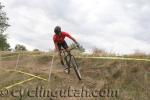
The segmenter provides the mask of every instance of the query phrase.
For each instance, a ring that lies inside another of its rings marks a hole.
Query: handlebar
[[[78,48],[80,48],[76,46],[72,47],[67,49],[70,51],[74,49]],[[67,51],[65,49],[61,49],[58,51],[62,52],[63,51]]]

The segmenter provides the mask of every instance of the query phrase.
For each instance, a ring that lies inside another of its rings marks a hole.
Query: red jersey
[[[61,35],[60,36],[55,34],[53,37],[53,40],[54,42],[63,43],[65,39],[65,37],[71,38],[72,37],[68,34],[70,33],[65,32],[61,32]]]

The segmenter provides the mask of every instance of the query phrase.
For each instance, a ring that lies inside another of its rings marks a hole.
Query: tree
[[[23,45],[17,44],[15,47],[15,51],[27,51],[26,47]]]
[[[33,51],[37,52],[41,50],[38,49],[34,49]]]
[[[7,35],[0,34],[0,51],[6,51],[10,50],[10,46],[7,42]]]
[[[9,50],[11,49],[9,49],[10,47],[10,46],[7,42],[7,35],[2,34],[7,28],[9,26],[7,20],[8,22],[8,18],[6,17],[6,13],[1,9],[5,6],[1,5],[1,1],[0,3],[0,51]]]
[[[7,26],[11,26],[8,24],[8,17],[6,16],[6,12],[5,12],[1,9],[5,6],[1,5],[1,1],[0,3],[0,34],[1,34],[9,27]]]
[[[93,47],[93,54],[106,54],[105,50],[101,49],[95,47],[94,49]]]

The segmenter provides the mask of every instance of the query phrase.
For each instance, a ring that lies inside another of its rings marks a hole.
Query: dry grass
[[[105,97],[93,98],[95,97],[87,98],[82,98],[81,100],[135,100],[149,100],[150,96],[148,93],[149,89],[150,81],[150,62],[138,61],[113,60],[87,59],[83,59],[77,58],[77,61],[81,69],[83,79],[80,83],[75,75],[75,74],[72,69],[70,75],[65,74],[62,67],[59,62],[58,58],[56,57],[54,61],[55,61],[53,67],[52,75],[51,80],[50,82],[46,82],[38,79],[35,79],[31,81],[24,84],[19,85],[15,87],[11,88],[11,90],[13,89],[24,88],[35,89],[36,87],[41,85],[48,89],[49,89],[53,90],[63,88],[61,89],[66,89],[70,86],[75,87],[73,88],[79,89],[83,87],[84,86],[88,88],[89,89],[101,89],[105,88],[112,89],[119,89],[119,97],[115,98]],[[39,75],[45,78],[48,78],[49,69],[51,62],[52,57],[44,54],[45,55],[36,56],[32,56],[31,52],[29,56],[21,56],[19,62],[17,69],[37,75]],[[14,72],[7,72],[1,70],[0,75],[0,84],[1,88],[22,80],[29,78],[29,76],[24,75]],[[0,67],[8,69],[14,69],[15,67],[16,61],[16,57],[9,59],[2,59],[1,63],[2,65]],[[24,97],[18,97],[16,98],[11,96],[6,98],[3,97],[2,99],[6,100],[46,100],[49,98],[30,98],[26,95],[22,96]],[[58,98],[55,100],[79,100],[81,99],[73,97],[69,97],[67,98]],[[4,57],[9,56],[7,55],[3,55]],[[38,55],[40,54],[35,54]]]

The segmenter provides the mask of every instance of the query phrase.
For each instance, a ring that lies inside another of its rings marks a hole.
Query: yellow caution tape
[[[117,60],[128,60],[141,61],[150,61],[150,59],[142,59],[134,58],[130,58],[116,57],[75,57],[78,58],[85,58],[90,59],[88,58],[93,59],[104,59]]]
[[[139,58],[132,58],[118,57],[84,57],[76,56],[76,58],[91,59],[89,58],[94,59],[108,59],[112,60],[110,59],[114,60],[112,59],[117,60],[127,60],[140,61],[148,61],[149,63],[150,59],[146,59],[142,58],[143,59]],[[23,55],[36,56],[43,56],[43,54],[39,55],[35,54],[36,55],[23,54],[20,55],[22,56]],[[9,58],[18,56],[19,55],[15,55],[13,56],[1,57],[2,59],[5,58]],[[51,56],[53,55],[48,55]]]
[[[7,71],[12,71],[16,72],[30,76],[32,76],[32,77],[40,79],[46,81],[50,81],[47,79],[43,78],[39,76],[37,76],[33,74],[21,71],[17,70],[11,70],[5,69],[0,67],[0,69]]]
[[[39,76],[34,75],[30,73],[25,72],[16,70],[12,70],[16,72],[17,72],[30,76],[40,79],[46,81],[50,81],[47,79],[43,78]]]
[[[27,79],[23,81],[19,82],[16,83],[6,87],[3,89],[9,89],[18,85],[20,85],[26,82],[33,80],[35,77],[33,77],[28,79]]]

